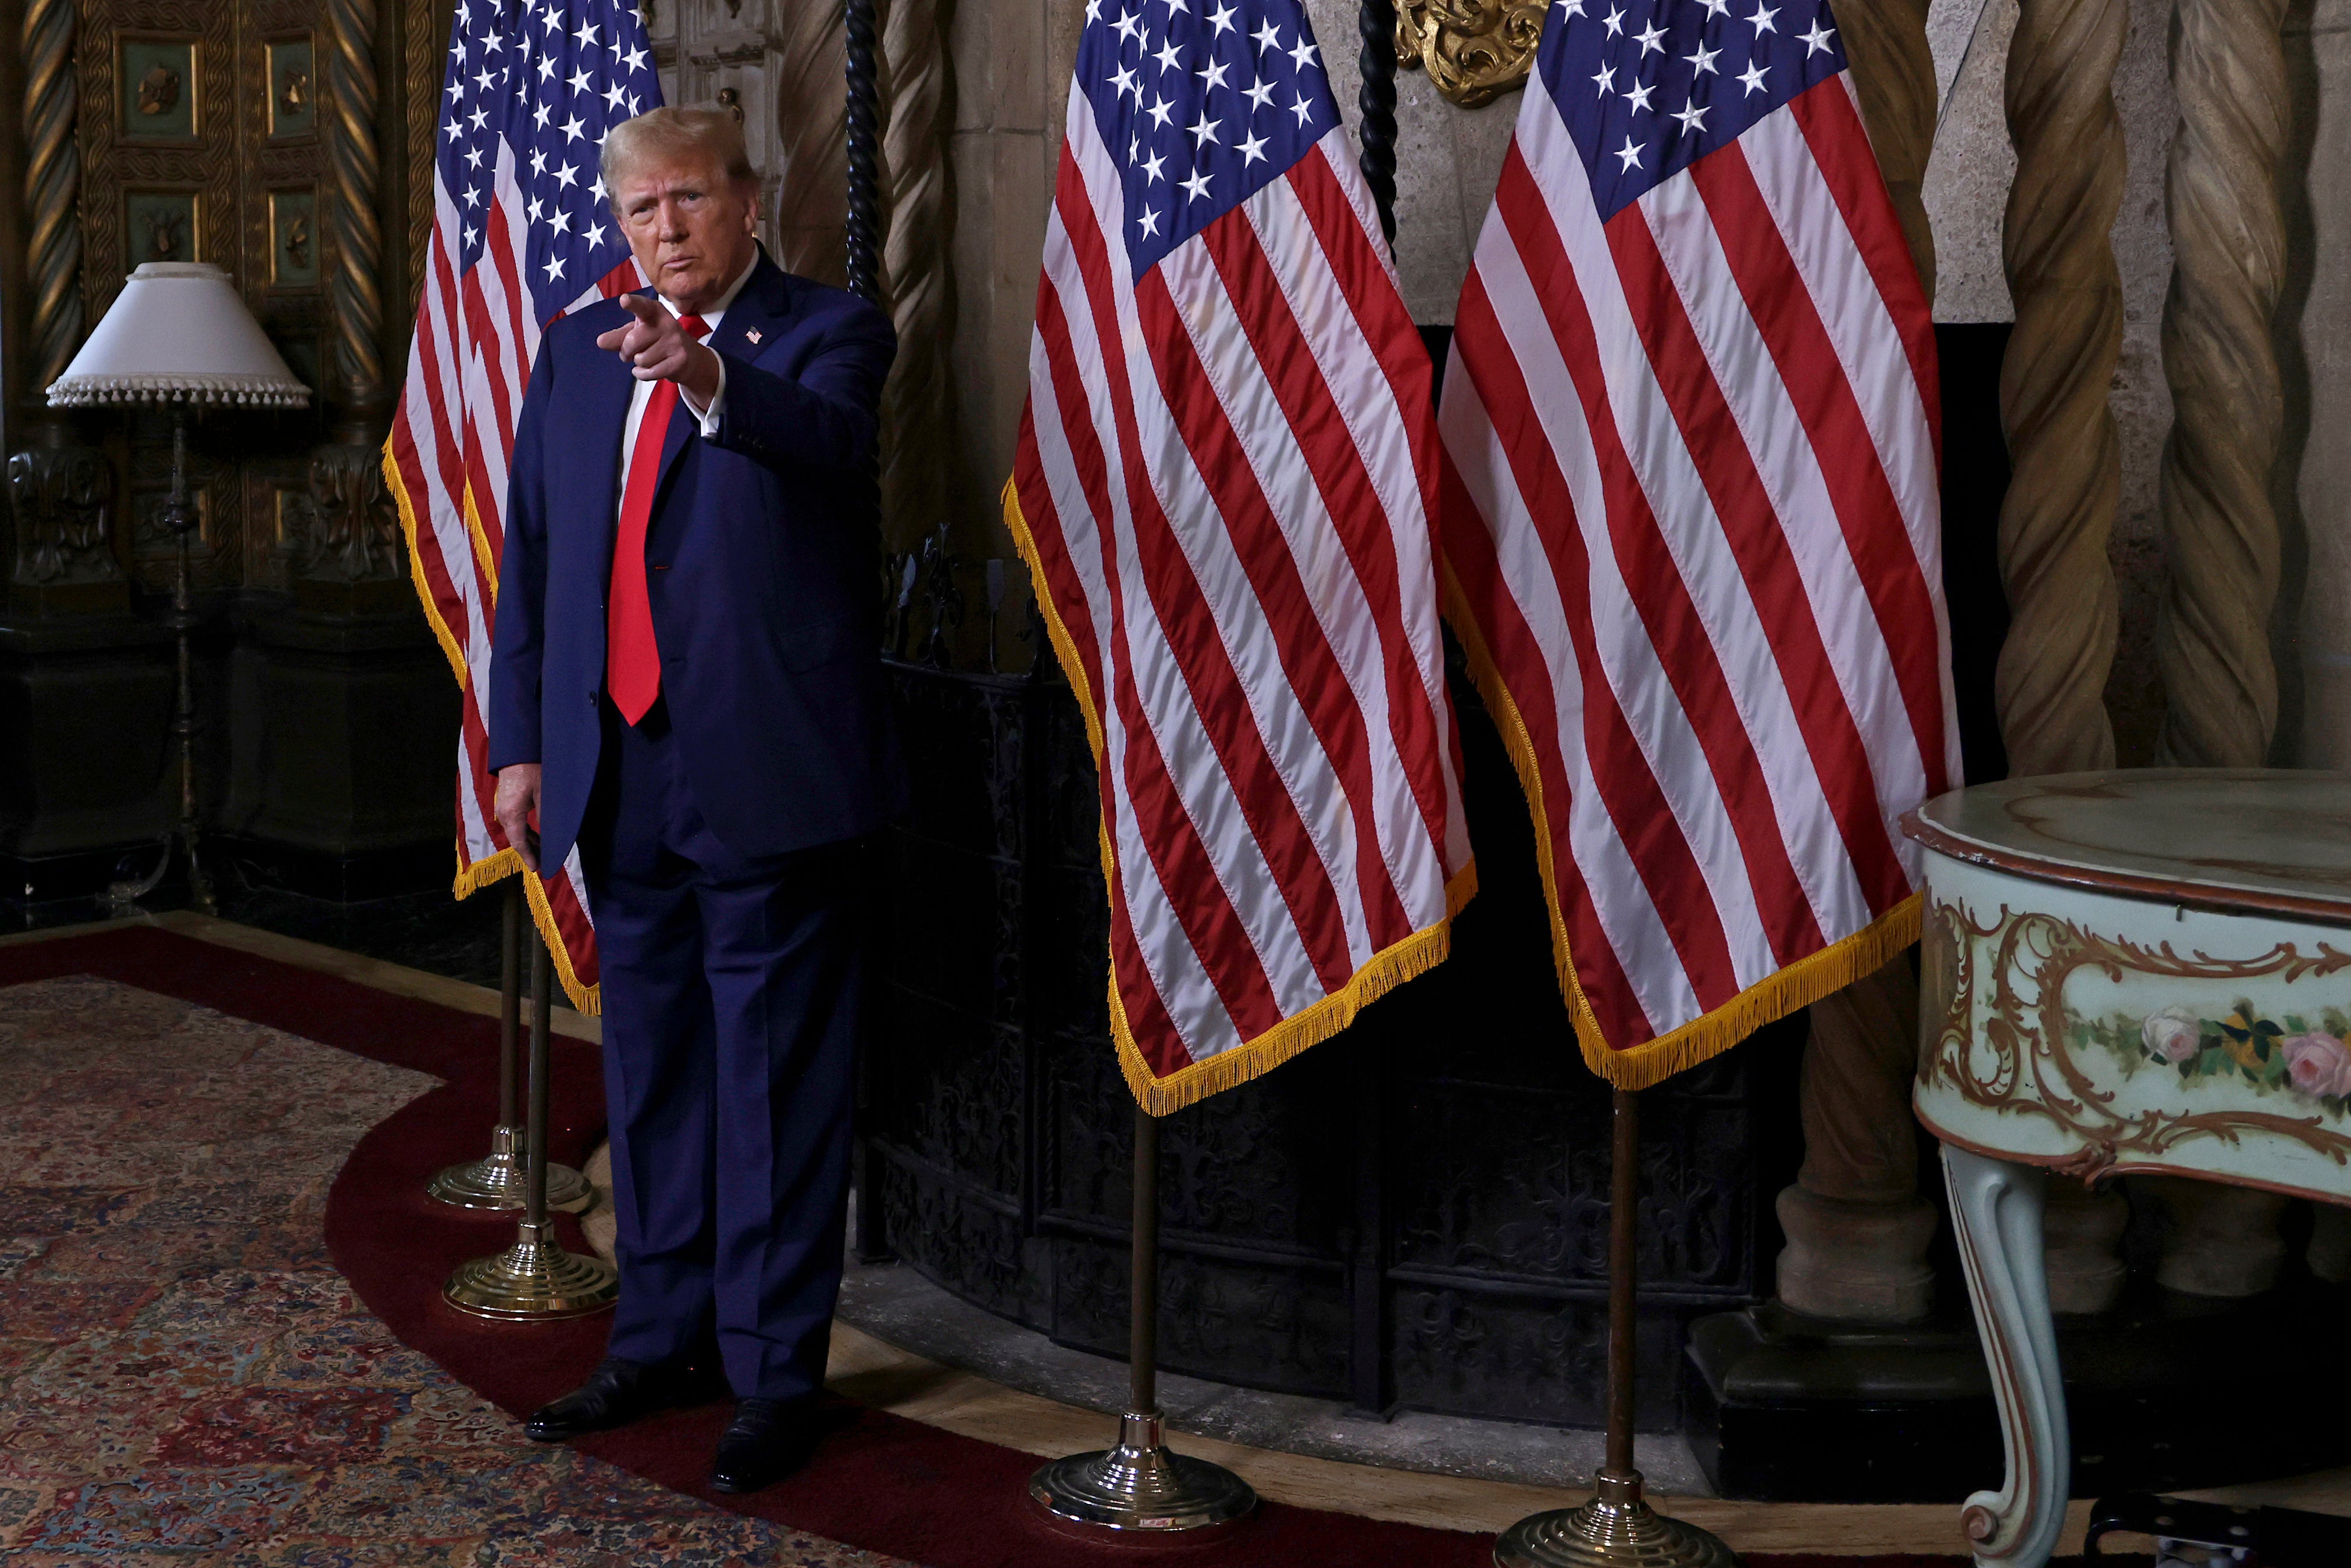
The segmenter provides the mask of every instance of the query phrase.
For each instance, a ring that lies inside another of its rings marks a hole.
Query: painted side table
[[[1962,1524],[1981,1568],[2041,1568],[2056,1546],[2069,1486],[2069,1435],[2041,1247],[2045,1183],[2050,1171],[2086,1178],[2152,1171],[2351,1204],[2351,775],[2262,770],[2148,769],[2027,779],[1946,794],[1905,817],[1902,827],[1927,852],[1917,1114],[1941,1141],[1961,1257],[2008,1448],[2005,1485],[1965,1503]]]

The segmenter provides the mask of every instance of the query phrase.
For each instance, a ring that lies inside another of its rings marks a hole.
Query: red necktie
[[[653,496],[669,423],[679,397],[677,382],[665,379],[653,382],[630,456],[619,518],[609,598],[607,691],[622,716],[632,726],[650,709],[660,692],[660,659],[648,597],[645,548]],[[696,315],[681,316],[680,328],[698,340],[710,328]]]

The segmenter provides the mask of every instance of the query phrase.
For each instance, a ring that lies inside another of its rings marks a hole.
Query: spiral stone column
[[[2103,694],[2117,643],[2117,593],[2107,550],[2120,489],[2120,444],[2107,399],[2123,340],[2123,290],[2109,236],[2123,192],[2126,152],[2110,87],[2129,24],[2128,0],[2022,0],[2006,65],[2004,106],[2019,162],[2004,215],[2004,261],[2017,317],[2002,368],[2000,402],[2013,473],[2000,517],[1999,562],[2012,620],[1996,667],[1995,701],[2012,777],[2112,767],[2116,751]],[[2043,1239],[2053,1308],[2062,1312],[2102,1312],[2118,1297],[2125,1273],[2115,1249],[2128,1213],[2121,1194],[2064,1180],[2051,1182]]]
[[[1869,137],[1929,301],[1935,297],[1936,260],[1934,239],[1921,193],[1937,123],[1938,89],[1926,26],[1931,0],[1845,0],[1835,12]]]
[[[841,85],[845,68],[845,13],[841,5],[796,0],[768,7],[778,137],[781,153],[780,186],[774,226],[777,262],[789,271],[838,286],[845,280],[844,235],[847,219],[847,98]]]
[[[885,537],[898,549],[935,529],[946,517],[948,465],[943,461],[951,401],[947,358],[955,309],[949,258],[953,221],[946,141],[951,131],[948,66],[939,0],[890,0],[882,25],[882,70],[886,116],[881,137],[883,218],[882,287],[898,337],[897,355],[883,393],[881,479]]]
[[[2168,703],[2158,760],[2171,766],[2256,767],[2265,760],[2277,716],[2277,687],[2268,629],[2280,571],[2280,536],[2269,488],[2283,434],[2283,402],[2271,327],[2283,277],[2285,243],[2276,177],[2287,131],[2287,73],[2279,35],[2286,0],[2177,0],[2171,28],[2171,78],[2181,114],[2168,163],[2168,210],[2176,262],[2163,324],[2163,360],[2176,413],[2159,475],[2169,573],[2156,646]]]
[[[26,74],[23,121],[26,153],[26,282],[30,299],[27,400],[38,405],[47,387],[66,371],[82,338],[84,323],[80,292],[81,237],[78,217],[78,155],[74,132],[79,105],[74,58],[76,12],[74,0],[24,0],[21,37]]]
[[[1813,1005],[1799,1090],[1807,1153],[1796,1182],[1782,1191],[1775,1206],[1789,1242],[1777,1264],[1777,1290],[1783,1304],[1808,1314],[1853,1322],[1899,1322],[1922,1317],[1932,1305],[1934,1278],[1925,1256],[1938,1224],[1934,1207],[1917,1193],[1915,1125],[1908,1103],[1917,1041],[1917,987],[1906,956]],[[1870,138],[1930,300],[1935,284],[1935,244],[1919,193],[1937,120],[1938,89],[1926,32],[1928,0],[1847,0],[1836,11]]]
[[[334,263],[329,281],[334,349],[332,361],[346,414],[372,413],[382,398],[381,263],[381,237],[376,203],[381,162],[376,133],[378,88],[373,49],[377,14],[374,0],[328,0],[327,36],[329,206]]]
[[[2019,162],[2004,219],[2004,256],[2017,317],[2001,373],[2001,412],[2013,472],[2000,519],[1999,562],[2012,619],[1996,671],[1996,705],[2012,773],[2020,777],[2112,766],[2116,748],[2103,695],[2117,638],[2116,591],[2106,551],[2120,489],[2120,447],[2107,397],[2122,342],[2124,301],[2109,235],[2121,196],[2126,154],[2110,85],[2128,25],[2128,0],[2022,0],[2006,66],[2005,109]]]

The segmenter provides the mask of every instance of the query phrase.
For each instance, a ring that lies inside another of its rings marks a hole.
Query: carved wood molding
[[[2013,469],[2000,521],[1999,559],[2012,622],[1998,662],[1994,697],[2012,773],[2021,776],[2110,767],[2116,751],[2103,693],[2117,640],[2116,589],[2106,549],[2119,496],[2120,444],[2107,399],[2123,335],[2122,289],[2109,236],[2125,177],[2125,144],[2110,87],[2129,21],[2127,0],[2022,0],[2006,68],[2006,116],[2019,159],[2004,221],[2004,257],[2017,316],[2001,373],[2001,414]]]
[[[84,323],[80,288],[82,238],[78,216],[79,165],[74,133],[79,99],[74,67],[76,20],[73,0],[26,0],[21,30],[26,94],[23,108],[26,162],[26,279],[32,298],[28,319],[33,350],[27,392],[35,401],[65,371],[82,339]]]
[[[955,314],[950,257],[953,221],[946,141],[953,129],[949,106],[949,65],[937,0],[891,0],[881,26],[881,75],[885,117],[880,142],[883,226],[881,285],[898,337],[897,354],[883,395],[881,477],[884,538],[904,540],[932,530],[944,517],[947,491],[946,436],[951,400],[948,351]]]
[[[2270,324],[2282,289],[2285,241],[2276,179],[2287,128],[2287,77],[2279,32],[2286,0],[2177,0],[2171,32],[2171,77],[2181,115],[2169,156],[2167,207],[2176,262],[2163,324],[2164,364],[2176,411],[2159,476],[2169,570],[2156,644],[2168,705],[2157,758],[2161,765],[2247,767],[2264,762],[2277,717],[2277,685],[2267,626],[2280,579],[2280,538],[2269,485],[2280,445],[2284,407]]]
[[[1835,9],[1865,124],[1929,301],[1935,293],[1936,256],[1933,235],[1921,193],[1938,119],[1938,90],[1927,26],[1930,0],[1844,0]]]

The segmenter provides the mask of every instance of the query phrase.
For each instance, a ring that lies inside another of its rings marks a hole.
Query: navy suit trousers
[[[580,842],[600,952],[605,1065],[622,1291],[608,1353],[646,1364],[680,1364],[704,1352],[713,1328],[725,1373],[737,1396],[801,1398],[821,1387],[842,1261],[855,1054],[863,988],[871,843],[855,840],[762,859],[740,856],[713,834],[694,800],[662,701],[632,727],[605,702],[602,762]]]

